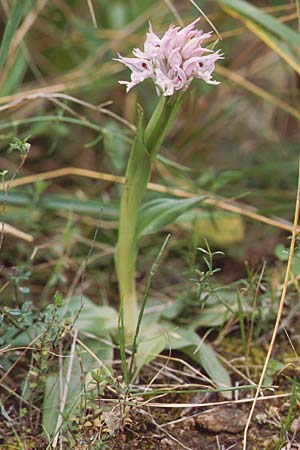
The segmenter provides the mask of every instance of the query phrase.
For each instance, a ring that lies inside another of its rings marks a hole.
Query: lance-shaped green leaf
[[[79,332],[88,332],[97,336],[107,338],[110,333],[114,332],[117,327],[117,321],[118,315],[116,310],[109,306],[97,305],[84,296],[75,296],[70,298],[59,318],[62,319],[64,315],[72,320],[76,320],[75,325],[79,330]],[[46,331],[47,325],[41,322],[37,322],[25,330],[11,337],[12,345],[16,347],[21,346],[27,346],[38,336]]]
[[[75,354],[70,368],[69,369],[70,359],[70,353],[63,358],[62,371],[62,380],[58,372],[49,374],[46,378],[44,396],[42,419],[42,424],[47,435],[53,437],[57,424],[60,413],[61,403],[61,395],[66,389],[66,402],[64,406],[62,423],[70,417],[76,415],[80,410],[81,397],[87,393],[83,391],[82,379],[87,373],[91,373],[94,369],[98,369],[102,371],[106,374],[108,380],[110,377],[108,368],[104,370],[97,360],[98,357],[102,362],[105,361],[111,362],[113,355],[113,347],[109,343],[99,342],[88,339],[85,344],[91,352],[91,354],[81,348],[81,361],[76,353]],[[67,371],[71,370],[68,383],[67,381]],[[86,385],[86,389],[90,389],[91,386]],[[90,356],[93,352],[97,357]]]
[[[53,194],[43,194],[36,202],[33,193],[23,193],[21,188],[20,188],[9,191],[6,198],[4,192],[0,192],[0,202],[6,201],[7,204],[17,206],[34,206],[35,210],[42,209],[71,211],[75,213],[91,215],[99,217],[100,212],[101,214],[101,219],[106,220],[118,220],[118,210],[117,205],[110,202],[107,203],[96,200],[83,200],[75,198],[52,195]]]
[[[209,345],[202,341],[196,348],[192,346],[183,348],[182,351],[189,356],[196,362],[202,366],[210,377],[221,390],[222,395],[226,398],[231,399],[232,395],[230,388],[232,387],[230,377],[227,371],[221,363],[218,358],[216,353],[213,348]]]
[[[66,418],[71,414],[75,415],[76,410],[78,409],[82,387],[81,378],[82,374],[78,357],[75,353],[71,369],[71,375],[69,383],[66,382],[66,376],[68,369],[68,364],[70,357],[68,354],[68,358],[64,359],[63,368],[62,386],[60,386],[60,378],[58,373],[54,373],[47,376],[45,386],[43,408],[42,422],[43,428],[49,437],[49,434],[52,438],[56,429],[58,418],[60,414],[61,402],[61,394],[65,389],[67,390],[66,403],[63,413]]]
[[[53,436],[56,426],[60,410],[60,397],[59,382],[59,378],[58,373],[47,376],[45,383],[44,398],[43,407],[42,424],[43,428],[48,435],[49,436]],[[78,386],[76,382],[76,386],[71,386],[71,392],[76,394],[76,396],[80,394],[80,383]],[[75,381],[76,379],[73,372],[72,380]]]
[[[144,140],[143,111],[140,106],[138,108],[138,119],[136,135],[130,155],[125,176],[126,180],[125,187],[125,199],[122,198],[122,202],[124,202],[124,206],[129,207],[130,213],[134,214],[134,208],[138,207],[144,194],[151,172],[151,158],[145,145]],[[121,208],[123,206],[121,202]]]
[[[140,209],[136,233],[138,238],[142,236],[142,235],[154,233],[162,229],[167,225],[176,221],[178,217],[187,211],[197,206],[204,200],[205,196],[199,196],[191,199],[184,199],[162,198],[153,200],[143,205]]]
[[[88,298],[84,296],[74,296],[69,300],[69,304],[66,307],[66,311],[71,315],[72,319],[77,319],[75,324],[79,331],[85,331],[98,336],[106,336],[117,328],[117,322],[118,316],[117,312],[114,308],[107,306],[97,305]]]
[[[195,332],[190,329],[184,328],[176,328],[169,323],[169,327],[171,331],[168,336],[168,348],[174,349],[178,349],[187,355],[202,367],[203,367],[212,380],[220,390],[222,394],[225,398],[231,399],[232,396],[230,390],[232,386],[229,374],[219,360],[216,353],[212,347],[204,342]]]
[[[136,374],[143,366],[148,364],[154,359],[163,351],[166,346],[166,338],[164,334],[157,334],[157,327],[150,327],[147,334],[149,336],[143,337],[141,338],[138,344],[136,356],[135,360],[136,364]],[[153,333],[151,337],[150,335],[149,330]]]

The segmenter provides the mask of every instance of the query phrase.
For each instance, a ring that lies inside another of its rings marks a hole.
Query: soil
[[[121,422],[119,419],[117,428],[111,436],[103,434],[105,444],[93,447],[90,443],[96,440],[99,435],[99,429],[91,423],[80,444],[64,444],[63,449],[73,449],[92,450],[97,449],[128,450],[175,449],[205,450],[230,449],[243,450],[243,431],[252,402],[223,404],[225,399],[215,393],[197,394],[170,394],[154,401],[172,404],[173,408],[148,407],[138,402],[135,407],[131,408]],[[300,428],[295,420],[298,416],[299,411],[295,410],[290,411],[290,397],[286,396],[258,402],[249,428],[247,450],[262,450],[299,449],[300,435]],[[48,444],[41,432],[40,425],[35,430],[33,425],[38,418],[34,409],[30,420],[24,421],[18,413],[20,402],[10,402],[5,405],[5,412],[13,419],[9,422],[3,414],[0,421],[0,450],[23,450],[48,449]],[[291,380],[299,380],[299,369],[290,365],[273,378],[273,383],[277,386],[276,394],[291,392]],[[216,406],[185,408],[175,407],[178,403],[196,404],[215,403]],[[141,375],[141,382],[153,374],[148,367]],[[287,434],[283,434],[282,446],[280,444],[280,437],[282,428],[288,419]],[[240,391],[239,399],[247,400],[251,394],[243,395],[244,391]],[[3,391],[1,397],[2,405],[6,399]],[[284,442],[289,442],[290,446],[286,448]],[[272,395],[271,391],[265,395]],[[16,393],[20,390],[16,387]]]

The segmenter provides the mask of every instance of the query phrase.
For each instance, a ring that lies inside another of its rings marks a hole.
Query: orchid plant
[[[142,233],[138,224],[139,218],[139,210],[151,175],[152,165],[167,133],[178,111],[185,92],[189,87],[193,79],[197,78],[209,84],[219,84],[212,77],[216,61],[223,57],[220,51],[214,51],[202,45],[211,37],[211,33],[206,33],[196,28],[199,18],[183,28],[171,26],[161,38],[155,34],[150,23],[143,51],[137,48],[133,50],[134,57],[127,57],[119,56],[116,60],[128,67],[131,71],[131,81],[119,81],[127,86],[127,92],[140,83],[149,78],[153,80],[159,100],[156,108],[146,127],[143,124],[143,112],[139,109],[136,136],[131,151],[125,176],[126,180],[120,204],[119,231],[116,255],[116,265],[120,295],[123,306],[123,312],[125,333],[130,342],[136,328],[138,316],[138,309],[135,277],[138,246],[138,241]]]
[[[213,349],[201,339],[192,327],[177,327],[172,321],[172,315],[166,316],[162,325],[167,331],[167,338],[150,316],[149,326],[136,348],[134,346],[140,325],[135,281],[136,263],[139,239],[146,232],[157,230],[174,220],[181,214],[199,203],[199,198],[179,200],[171,199],[157,199],[141,206],[151,173],[153,164],[161,145],[177,114],[185,93],[194,78],[198,78],[209,84],[218,84],[212,78],[216,60],[222,58],[221,52],[203,47],[204,42],[211,37],[211,33],[205,33],[195,28],[198,20],[183,28],[171,26],[161,39],[153,31],[151,25],[144,45],[144,51],[135,48],[133,58],[118,57],[117,60],[131,69],[131,82],[120,81],[127,86],[127,92],[135,86],[148,78],[153,79],[159,97],[158,104],[146,126],[144,126],[142,109],[138,107],[138,118],[137,129],[127,166],[125,184],[121,199],[119,219],[119,232],[115,258],[121,301],[120,316],[124,321],[124,326],[118,330],[123,333],[120,340],[121,361],[125,361],[123,372],[127,385],[134,380],[139,370],[165,348],[180,350],[202,366],[225,397],[230,398],[231,381],[229,375],[218,359]],[[115,334],[118,320],[116,310],[109,306],[100,306],[95,304],[84,295],[72,297],[60,312],[60,320],[66,320],[70,323],[76,323],[76,329],[82,332],[87,338],[87,344],[81,343],[87,351],[80,358],[75,350],[77,331],[74,335],[70,357],[65,359],[58,372],[46,376],[43,412],[43,426],[48,436],[52,436],[56,443],[62,424],[62,412],[67,418],[67,411],[76,411],[82,394],[87,392],[82,386],[82,367],[87,367],[91,370],[101,368],[105,374],[105,381],[114,383],[113,375],[103,362],[113,360],[113,347],[104,339],[110,334]],[[47,323],[39,322],[10,338],[10,344],[16,347],[28,347],[49,328]],[[132,356],[128,372],[126,364],[125,345],[132,345]],[[65,400],[63,407],[59,400],[63,391]],[[93,341],[89,338],[94,335],[97,339]]]

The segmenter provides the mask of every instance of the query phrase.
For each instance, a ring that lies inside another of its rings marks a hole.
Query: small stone
[[[239,409],[233,405],[221,405],[206,411],[200,414],[196,418],[196,423],[201,427],[213,432],[219,433],[220,432],[234,433],[238,433],[242,431],[246,425],[247,419],[247,415]]]

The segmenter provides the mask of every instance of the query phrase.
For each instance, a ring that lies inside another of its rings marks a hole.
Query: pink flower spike
[[[194,29],[195,25],[199,22],[201,18],[198,18],[183,28],[179,31],[179,34],[187,35],[190,31],[194,30]],[[199,32],[199,30],[195,30],[195,31]]]
[[[222,54],[202,46],[204,41],[211,37],[211,32],[205,33],[201,30],[194,28],[200,19],[197,19],[190,24],[182,28],[171,25],[162,38],[159,38],[154,32],[150,23],[149,28],[144,45],[144,51],[137,49],[133,50],[134,58],[128,58],[120,56],[116,60],[127,66],[131,71],[131,82],[120,81],[121,84],[126,84],[127,88],[127,92],[133,87],[148,78],[152,78],[156,86],[157,94],[165,96],[171,96],[177,91],[187,89],[194,78],[198,78],[209,84],[220,84],[212,79],[212,74],[215,68],[216,61],[223,58]]]

